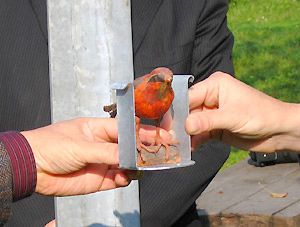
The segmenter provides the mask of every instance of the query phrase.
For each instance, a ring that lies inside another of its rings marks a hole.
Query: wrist
[[[282,114],[281,115],[277,124],[278,124],[281,130],[280,131],[276,137],[279,137],[275,140],[278,142],[277,145],[277,149],[275,150],[289,150],[296,151],[300,152],[300,104],[288,103],[283,103],[283,107],[284,111],[280,113]]]

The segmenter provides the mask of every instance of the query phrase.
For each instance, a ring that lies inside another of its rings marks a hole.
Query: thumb
[[[224,129],[228,129],[230,125],[230,116],[223,111],[219,109],[215,109],[213,110],[192,112],[187,118],[185,127],[188,134],[192,135],[196,135],[200,134],[204,132],[208,132],[213,130]]]

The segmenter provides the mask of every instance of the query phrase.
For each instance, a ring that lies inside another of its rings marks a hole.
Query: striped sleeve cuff
[[[0,166],[1,164],[0,173],[0,202],[1,200],[0,207],[0,226],[4,226],[5,222],[7,221],[11,214],[12,191],[12,174],[10,162],[7,152],[2,142],[0,140]]]
[[[11,166],[13,178],[13,201],[17,201],[30,195],[35,191],[37,177],[35,159],[31,148],[29,144],[25,138],[21,133],[13,131],[8,132],[0,133],[0,140],[4,145],[6,149],[11,162]]]

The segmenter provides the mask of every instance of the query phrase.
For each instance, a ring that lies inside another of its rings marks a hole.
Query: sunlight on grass
[[[248,160],[249,156],[249,152],[241,150],[234,148],[233,149],[232,147],[231,152],[229,157],[222,167],[221,171],[222,170],[223,170],[237,163],[238,162],[247,158]]]

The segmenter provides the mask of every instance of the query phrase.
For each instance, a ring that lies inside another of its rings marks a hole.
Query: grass
[[[287,102],[300,102],[300,0],[231,0],[228,15],[228,24],[235,37],[235,43],[233,53],[233,58],[235,69],[235,74],[238,79],[272,96]],[[227,168],[248,156],[247,152],[238,150],[233,148],[229,158],[223,168]],[[255,102],[252,107],[255,108]]]

